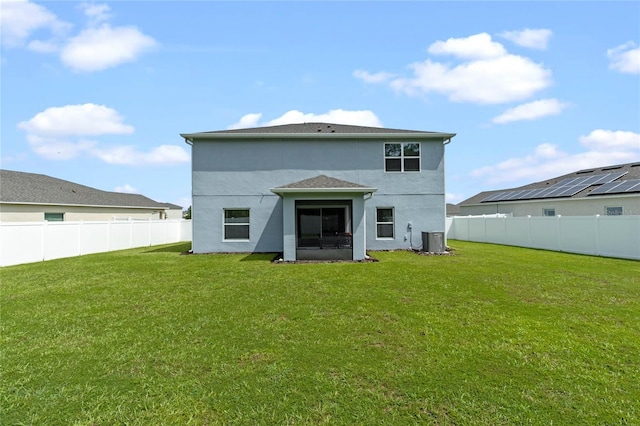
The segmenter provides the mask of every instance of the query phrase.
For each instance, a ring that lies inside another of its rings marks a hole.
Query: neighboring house
[[[460,203],[460,215],[476,215],[501,213],[516,216],[555,216],[614,215],[640,215],[640,163],[628,163],[578,171],[547,180],[515,188],[482,192]]]
[[[445,232],[445,146],[456,134],[367,127],[324,123],[305,123],[256,128],[195,133],[181,135],[192,147],[192,190],[193,252],[198,253],[223,252],[282,252],[285,260],[322,259],[347,259],[360,260],[366,258],[366,250],[402,249],[421,245],[421,232]]]
[[[455,204],[447,203],[446,206],[446,216],[448,217],[452,217],[460,214],[460,208],[459,206]]]
[[[155,219],[180,218],[182,209],[177,205],[157,202],[141,195],[103,191],[64,180],[38,174],[4,170],[0,170],[0,221],[6,222],[43,221],[94,221],[140,219]]]

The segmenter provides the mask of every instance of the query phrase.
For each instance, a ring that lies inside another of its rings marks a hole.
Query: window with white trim
[[[385,157],[385,172],[420,172],[420,143],[416,142],[410,143],[384,143]]]
[[[605,207],[606,213],[606,215],[623,215],[623,208],[620,206],[616,206],[614,207]]]
[[[394,212],[392,207],[386,207],[382,208],[378,207],[376,210],[376,239],[394,239]]]
[[[249,240],[250,232],[249,234],[250,224],[250,216],[249,209],[224,209],[224,240],[227,241]]]
[[[543,216],[552,217],[556,215],[555,212],[555,208],[546,208],[544,209],[543,210]]]

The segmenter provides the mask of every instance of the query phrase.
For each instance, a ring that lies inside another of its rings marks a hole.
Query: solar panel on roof
[[[602,178],[592,184],[604,184],[612,182],[617,179],[625,175],[628,172],[616,172],[614,173],[610,173],[603,176]]]
[[[534,190],[529,189],[531,190],[526,190],[521,193],[516,199],[520,200],[524,199],[528,199],[531,193],[532,193],[538,190],[536,189],[532,189]]]
[[[568,186],[573,185],[575,181],[579,181],[586,178],[582,177],[574,177],[572,178],[568,178],[554,184],[553,187],[560,186]],[[590,175],[589,179],[591,177]]]
[[[599,188],[593,191],[589,194],[617,193],[628,192],[640,192],[640,180],[634,180],[618,182],[613,182],[628,172],[622,172],[608,173],[596,175],[572,177],[564,179],[550,186],[543,188],[524,190],[504,191],[492,194],[480,201],[487,202],[510,201],[532,199],[539,199],[561,197],[570,197],[593,185],[603,185],[607,188]],[[623,182],[637,182],[630,186],[626,185],[621,187],[617,187]]]
[[[626,180],[614,182],[610,182],[599,187],[592,191],[589,195],[624,193],[640,192],[640,179],[636,179],[632,180]]]
[[[482,202],[495,201],[499,199],[505,192],[498,192],[500,193],[495,193],[490,195],[482,200],[480,201]]]
[[[502,200],[512,200],[517,199],[517,198],[520,194],[524,192],[525,191],[519,190],[521,191],[511,191],[502,198]]]
[[[554,196],[559,197],[570,197],[591,186],[590,184],[582,184],[580,185],[576,185],[564,188],[563,189],[562,191],[554,195]]]
[[[580,185],[586,184],[593,185],[602,184],[606,183],[611,182],[627,173],[628,172],[616,172],[614,173],[609,173],[587,176],[576,177],[563,179],[562,181],[556,183],[551,187],[562,187]]]

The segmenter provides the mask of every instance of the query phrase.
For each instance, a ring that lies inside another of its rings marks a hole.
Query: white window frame
[[[243,207],[238,207],[234,208],[223,208],[222,221],[222,242],[245,242],[250,241],[251,219],[251,212],[249,208]],[[245,226],[248,228],[248,232],[249,238],[226,238],[226,226]],[[228,211],[234,211],[237,210],[247,211],[248,215],[248,222],[236,222],[238,223],[231,222],[227,222],[226,213]]]
[[[555,208],[543,208],[543,216],[548,217],[555,217],[556,215]],[[548,214],[549,212],[553,212],[553,214]]]
[[[393,207],[385,206],[378,206],[375,211],[376,227],[375,226],[376,234],[376,240],[395,240],[395,210]],[[378,210],[391,210],[392,218],[392,222],[382,222],[378,221]],[[378,229],[378,225],[392,225],[392,237],[384,236],[379,236]]]
[[[383,142],[384,169],[385,173],[420,173],[421,171],[422,160],[421,157],[422,151],[420,142]],[[400,156],[386,156],[386,145],[389,144],[400,145]],[[418,147],[418,156],[405,156],[404,151],[406,144],[416,144]],[[387,170],[387,159],[400,159],[400,170]],[[405,159],[418,159],[418,170],[405,170]]]
[[[605,215],[610,216],[619,216],[624,214],[624,210],[622,206],[605,206]],[[615,209],[619,211],[621,213],[611,214],[609,211],[609,209]]]

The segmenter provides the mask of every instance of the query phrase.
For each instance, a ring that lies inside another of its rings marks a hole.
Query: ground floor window
[[[543,209],[543,216],[545,216],[552,217],[556,215],[555,212],[555,208],[547,208]]]
[[[46,213],[45,211],[44,216],[44,220],[47,221],[64,221],[64,213]]]
[[[605,208],[606,212],[606,215],[622,215],[623,213],[623,208],[621,207],[607,207]]]
[[[249,240],[250,232],[249,233],[250,221],[250,213],[249,209],[224,209],[224,240],[232,241],[243,240]]]
[[[380,208],[380,207],[376,209],[376,237],[379,239],[394,239],[394,213],[393,208],[388,207]]]

